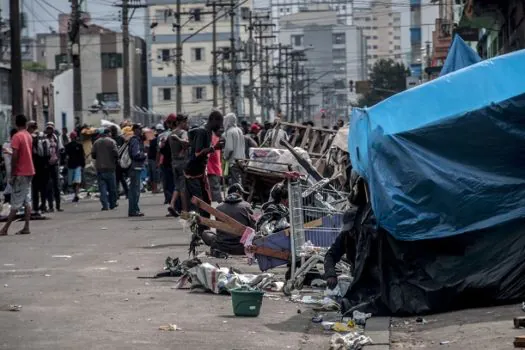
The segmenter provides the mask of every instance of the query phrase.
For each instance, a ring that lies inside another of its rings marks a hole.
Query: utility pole
[[[279,43],[278,48],[278,62],[277,83],[277,111],[275,112],[279,113],[281,110],[281,75],[282,55],[282,47],[281,43]]]
[[[231,61],[231,97],[230,95],[231,101],[231,105],[230,107],[231,111],[237,115],[237,106],[236,102],[237,96],[237,67],[236,56],[235,33],[235,0],[230,0],[230,15],[231,35],[230,39],[231,45],[230,49]]]
[[[216,1],[214,0],[212,3],[212,13],[213,17],[212,36],[213,46],[212,50],[213,52],[212,56],[213,58],[212,76],[213,98],[213,106],[216,107],[218,106],[218,91],[217,68],[217,28],[216,19],[217,15],[216,8]],[[223,112],[224,114],[224,109]]]
[[[253,41],[253,31],[254,27],[252,10],[249,14],[249,22],[248,26],[249,34],[248,44],[249,64],[249,90],[250,90],[248,95],[249,99],[249,114],[250,122],[253,122],[255,117],[254,114],[254,79],[253,75],[254,71],[253,63],[254,59],[253,58],[254,50],[255,45]]]
[[[81,64],[80,35],[80,27],[81,23],[80,10],[80,5],[79,0],[71,0],[71,7],[72,11],[71,15],[70,24],[69,38],[71,42],[70,52],[71,56],[71,61],[73,64],[73,99],[75,123],[78,125],[83,125],[83,112],[82,89]]]
[[[227,49],[223,49],[222,54],[222,80],[222,113],[225,114],[226,114],[226,89],[225,70],[225,61],[224,57],[226,52],[227,52]]]
[[[296,57],[292,54],[291,67],[291,76],[290,87],[292,91],[291,98],[291,115],[290,122],[293,123],[295,122],[296,113],[295,104],[297,97],[296,75],[294,74],[295,72],[295,67],[297,63],[294,58]]]
[[[130,66],[129,61],[130,61],[129,52],[129,33],[128,10],[128,0],[122,0],[122,26],[123,48],[123,102],[124,106],[123,113],[125,119],[130,118],[130,80],[129,71]]]
[[[19,114],[22,114],[24,109],[23,93],[22,70],[21,47],[21,21],[19,0],[10,0],[10,30],[11,40],[10,44],[11,54],[11,79],[12,99],[11,103],[12,107],[12,124],[14,127],[14,117]]]
[[[177,20],[176,29],[176,91],[176,113],[178,114],[182,113],[182,53],[183,55],[182,47],[181,26],[182,28],[181,17],[181,0],[177,0],[176,5],[176,13],[175,15]]]
[[[288,54],[289,47],[284,48],[285,52],[285,56],[286,58],[284,63],[285,63],[285,91],[286,97],[285,95],[286,103],[286,118],[289,118],[290,108],[290,91],[289,78],[289,74],[288,69],[289,71],[289,65]]]

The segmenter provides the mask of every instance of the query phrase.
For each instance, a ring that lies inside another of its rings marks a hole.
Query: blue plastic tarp
[[[349,138],[349,150],[353,167],[369,184],[372,204],[378,224],[399,240],[416,240],[445,237],[485,229],[510,222],[515,219],[525,217],[525,83],[525,52],[524,50],[473,65],[396,95],[368,109],[355,109],[352,114]]]
[[[456,34],[453,41],[446,58],[439,76],[443,76],[450,73],[477,63],[481,61],[480,55],[469,46],[465,42],[460,36]]]

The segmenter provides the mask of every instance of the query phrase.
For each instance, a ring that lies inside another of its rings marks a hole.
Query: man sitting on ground
[[[228,188],[227,196],[224,201],[217,208],[217,210],[226,214],[240,223],[246,226],[253,228],[255,227],[255,221],[253,217],[253,212],[250,204],[243,199],[243,195],[247,194],[240,184],[235,184]],[[223,231],[217,230],[216,234],[210,231],[204,231],[202,234],[202,238],[205,244],[210,246],[212,255],[220,255],[220,253],[224,253],[234,255],[244,255],[244,246],[240,241],[241,237],[232,235]]]

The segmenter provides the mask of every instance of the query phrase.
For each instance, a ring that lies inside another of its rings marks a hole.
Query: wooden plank
[[[199,215],[197,218],[197,223],[228,233],[237,236],[242,236],[244,231],[241,232],[230,225],[224,222],[203,217]],[[185,220],[189,220],[190,216],[188,212],[182,212],[180,217]]]
[[[214,208],[210,205],[198,198],[194,196],[191,201],[192,203],[200,209],[205,211],[219,220],[229,224],[238,232],[242,231],[243,233],[246,228],[246,226],[240,223],[226,214],[219,211]]]
[[[303,138],[300,147],[304,149],[309,139],[312,128],[311,126],[308,126],[303,136]]]
[[[314,131],[314,135],[313,139],[310,144],[309,146],[308,153],[313,153],[315,149],[319,135],[322,132],[316,131]]]
[[[290,257],[290,252],[286,251],[281,251],[270,248],[264,247],[260,247],[254,246],[252,250],[251,251],[256,254],[272,257],[283,260],[288,260]]]
[[[514,342],[514,347],[517,348],[525,348],[525,336],[516,336]]]
[[[294,128],[294,136],[290,143],[292,145],[295,147],[297,142],[298,136],[299,138],[300,128],[296,127],[292,127]]]
[[[525,327],[525,317],[523,316],[519,316],[521,317],[515,317],[514,320],[514,327],[517,328]]]
[[[328,134],[327,133],[324,137],[323,145],[322,145],[320,150],[319,153],[324,154],[326,151],[326,149],[332,139],[332,135]]]

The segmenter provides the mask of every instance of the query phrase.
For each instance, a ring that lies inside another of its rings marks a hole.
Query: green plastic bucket
[[[240,287],[242,288],[237,288],[230,291],[232,298],[232,303],[233,309],[235,316],[256,317],[259,315],[264,293],[258,289],[255,289],[247,287]]]

